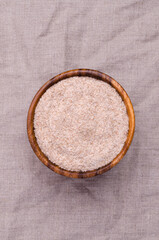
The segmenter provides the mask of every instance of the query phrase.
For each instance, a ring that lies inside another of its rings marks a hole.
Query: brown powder
[[[128,116],[126,112],[126,108],[120,96],[113,87],[102,81],[87,77],[73,77],[57,83],[48,89],[41,98],[36,108],[34,120],[35,134],[39,145],[44,154],[54,163],[67,170],[76,171],[84,171],[96,169],[105,165],[112,161],[121,150],[126,140],[128,131]]]

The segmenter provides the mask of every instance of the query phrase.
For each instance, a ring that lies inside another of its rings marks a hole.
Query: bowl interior
[[[116,165],[123,157],[127,151],[131,143],[133,137],[135,126],[135,117],[133,107],[129,97],[126,92],[118,82],[117,82],[111,77],[101,72],[95,70],[85,69],[74,69],[76,70],[71,70],[58,75],[51,79],[42,86],[33,99],[28,112],[27,125],[28,138],[33,149],[38,158],[48,167],[52,170],[57,173],[68,177],[79,178],[84,178],[96,176],[96,175],[101,174],[107,171]],[[61,168],[55,164],[50,161],[47,157],[41,150],[37,142],[34,131],[34,115],[36,106],[38,102],[41,97],[46,91],[48,88],[57,83],[57,82],[73,76],[86,76],[101,80],[108,83],[109,84],[116,89],[116,90],[124,101],[129,119],[129,129],[126,141],[120,153],[108,164],[98,169],[93,170],[91,171],[81,172],[69,171]]]

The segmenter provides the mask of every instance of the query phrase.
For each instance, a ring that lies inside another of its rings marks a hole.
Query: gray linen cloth
[[[153,0],[59,0],[34,0],[30,1],[18,0],[0,0],[0,133],[1,137],[0,146],[0,239],[5,240],[74,240],[159,240],[159,235],[159,0]],[[96,69],[106,73],[115,78],[127,91],[133,103],[136,116],[136,132],[131,146],[127,154],[121,162],[110,171],[100,176],[88,179],[70,179],[56,174],[43,165],[34,154],[27,139],[26,124],[27,112],[31,101],[36,92],[47,80],[61,72],[75,68],[87,68]]]

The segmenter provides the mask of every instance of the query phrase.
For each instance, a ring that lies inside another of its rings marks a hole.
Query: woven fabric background
[[[0,7],[0,137],[0,239],[7,240],[75,240],[159,240],[159,234],[159,85],[159,0],[99,0],[34,0],[30,1],[18,0],[7,1],[0,0]],[[106,73],[113,77],[125,88],[133,103],[136,116],[136,130],[132,144],[128,152],[122,161],[110,171],[100,176],[88,179],[70,179],[56,174],[43,165],[36,157],[31,148],[27,139],[26,124],[27,112],[32,99],[39,88],[48,80],[59,73],[76,68],[87,68],[96,69]]]

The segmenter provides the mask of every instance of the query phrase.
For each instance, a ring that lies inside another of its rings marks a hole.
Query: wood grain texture
[[[129,97],[126,92],[121,86],[118,82],[117,82],[111,77],[103,73],[96,70],[84,69],[74,69],[76,70],[71,70],[60,74],[51,79],[42,86],[33,99],[28,112],[27,123],[27,130],[28,136],[31,146],[33,150],[37,156],[42,162],[44,164],[49,168],[55,172],[64,176],[75,178],[86,178],[95,176],[103,173],[109,170],[117,164],[123,157],[126,153],[130,145],[133,138],[135,127],[135,117],[133,107]],[[127,112],[129,119],[129,130],[128,134],[127,139],[120,153],[108,164],[98,169],[97,169],[90,171],[82,172],[68,171],[64,169],[61,168],[55,164],[50,161],[49,160],[41,150],[38,145],[35,135],[34,130],[34,115],[36,106],[39,100],[48,88],[57,83],[57,82],[73,76],[86,76],[101,80],[108,83],[109,84],[116,89],[119,94],[122,98],[126,106]]]

